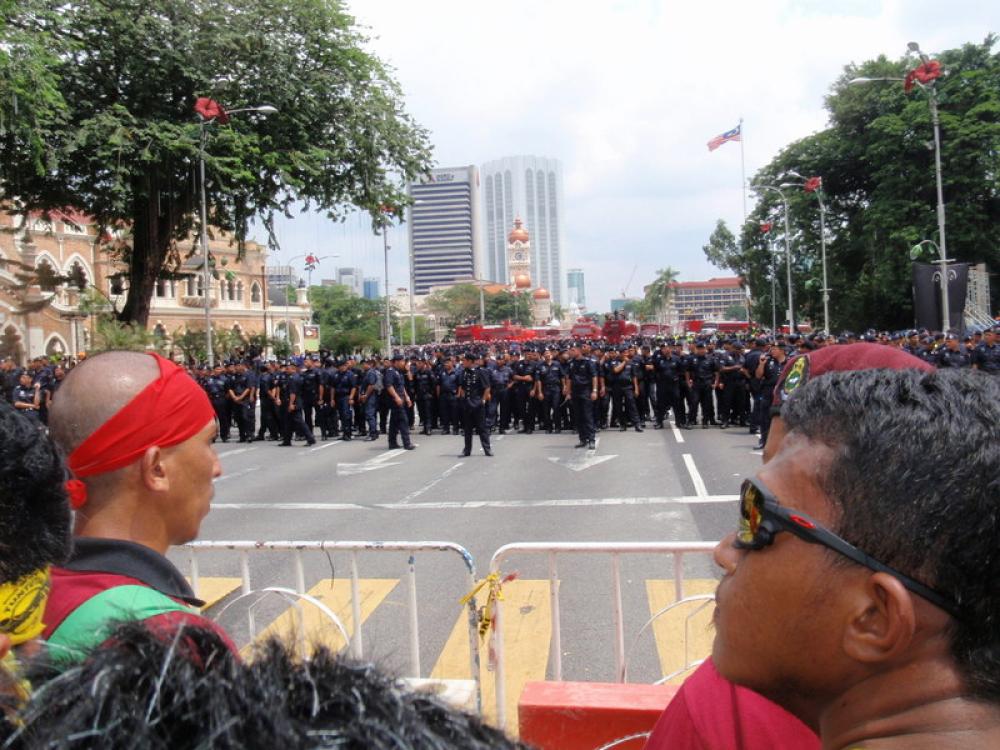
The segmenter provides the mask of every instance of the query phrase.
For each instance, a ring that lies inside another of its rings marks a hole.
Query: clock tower
[[[507,253],[508,269],[508,276],[513,290],[524,291],[531,288],[530,270],[531,264],[531,252],[529,235],[521,219],[517,218],[514,223],[514,227],[508,235]]]

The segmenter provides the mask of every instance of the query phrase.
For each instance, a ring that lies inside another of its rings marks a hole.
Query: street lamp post
[[[781,198],[783,204],[785,235],[784,239],[786,259],[788,318],[790,334],[796,332],[794,313],[794,302],[792,284],[792,276],[790,243],[789,210],[787,198],[783,190],[777,185],[750,185],[755,190],[769,190],[778,193]]]
[[[788,174],[800,179],[802,183],[791,183],[783,184],[782,187],[795,185],[804,186],[807,192],[812,192],[816,195],[820,210],[820,225],[823,306],[824,314],[823,327],[824,333],[829,334],[829,310],[830,290],[828,282],[827,265],[827,252],[825,223],[826,207],[822,195],[822,182],[820,178],[813,178],[814,183],[794,170],[789,170]]]
[[[388,357],[391,353],[391,318],[389,284],[389,245],[387,235],[387,229],[388,219],[383,215],[387,212],[383,209],[382,226],[382,230],[384,249],[385,300],[384,320],[385,334],[385,356]]]
[[[209,368],[214,367],[214,358],[211,321],[211,306],[210,291],[211,273],[209,265],[209,252],[207,234],[207,204],[205,171],[206,167],[206,154],[207,126],[215,122],[216,117],[206,118],[199,114],[200,121],[199,159],[200,197],[200,240],[202,248],[203,264],[203,285],[206,338],[207,360]],[[279,110],[269,104],[260,106],[241,108],[226,112],[226,116],[246,112],[255,112],[263,114],[273,114]],[[228,117],[222,120],[227,121]]]
[[[903,82],[909,92],[909,85],[916,84],[927,94],[929,108],[933,129],[934,143],[937,210],[937,219],[939,235],[938,245],[942,268],[942,298],[943,302],[942,323],[944,333],[950,330],[949,292],[948,287],[945,205],[944,207],[941,158],[939,114],[935,82],[940,73],[939,67],[923,80],[913,74],[920,70],[919,68],[905,78],[897,77],[857,77],[848,82],[852,85],[861,85],[881,81],[894,81]],[[917,42],[908,42],[908,50],[917,54],[921,58],[922,68],[930,67],[931,60],[920,48]]]

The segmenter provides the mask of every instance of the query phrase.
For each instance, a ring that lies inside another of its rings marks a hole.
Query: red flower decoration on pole
[[[942,76],[942,72],[940,62],[935,60],[931,60],[922,64],[916,68],[908,72],[904,80],[904,89],[906,93],[911,92],[916,81],[923,85],[927,85]]]
[[[761,232],[766,234],[770,232],[773,226],[771,222],[760,222],[760,228]]]
[[[216,120],[223,125],[229,123],[229,116],[221,104],[210,98],[206,97],[199,97],[196,101],[194,108],[195,112],[205,120]]]
[[[822,186],[822,177],[811,177],[806,180],[804,184],[804,188],[805,192],[811,193],[819,190]]]

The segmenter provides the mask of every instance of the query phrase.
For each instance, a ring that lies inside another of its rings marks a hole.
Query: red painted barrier
[[[572,682],[528,682],[519,699],[519,735],[521,740],[542,750],[594,750],[621,737],[651,731],[661,713],[678,690],[678,686],[610,683]],[[641,750],[646,740],[640,739],[617,746],[614,750]]]

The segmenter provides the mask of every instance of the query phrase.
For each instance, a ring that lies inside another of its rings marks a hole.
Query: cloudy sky
[[[825,127],[823,97],[846,63],[902,54],[911,39],[931,53],[1000,32],[1000,4],[975,0],[827,0],[775,0],[692,2],[665,0],[475,2],[468,0],[349,0],[351,10],[372,36],[372,49],[395,68],[410,113],[430,131],[438,166],[477,164],[503,156],[529,154],[560,158],[565,171],[566,267],[584,268],[588,308],[604,311],[635,274],[628,292],[637,295],[659,267],[674,266],[685,281],[725,274],[706,262],[701,248],[719,217],[738,225],[743,215],[739,144],[728,144],[710,154],[705,142],[743,120],[747,177],[788,143]],[[307,214],[278,225],[283,258],[307,252],[340,256],[322,262],[314,283],[335,265],[362,266],[366,275],[382,277],[382,239],[372,236],[362,216],[338,225]],[[390,287],[407,286],[406,231],[390,232]]]

